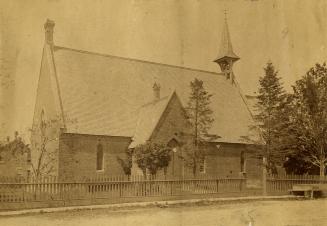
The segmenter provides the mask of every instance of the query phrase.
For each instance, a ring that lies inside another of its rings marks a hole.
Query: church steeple
[[[234,79],[233,68],[234,61],[235,62],[240,59],[234,52],[233,49],[229,31],[228,26],[226,14],[226,10],[225,9],[225,13],[224,26],[222,32],[222,37],[219,52],[217,58],[213,61],[215,62],[219,65],[221,70],[225,75],[227,79],[231,79],[232,83]]]

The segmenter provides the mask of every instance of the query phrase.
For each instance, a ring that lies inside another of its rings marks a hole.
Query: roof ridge
[[[176,92],[174,90],[171,94],[164,97],[158,100],[156,100],[146,104],[139,108],[138,117],[134,132],[133,141],[129,146],[133,148],[135,145],[134,140],[135,142],[135,138],[137,138],[137,132],[140,125],[141,119],[140,114],[142,113],[142,109],[144,109],[144,108],[152,105],[153,108],[157,103],[162,102],[165,100],[166,101],[164,104],[163,109],[161,109],[159,117],[153,122],[154,126],[147,139],[148,140],[151,138],[158,125],[158,124],[166,111],[170,103],[172,98]]]
[[[87,54],[91,54],[106,57],[118,58],[121,59],[126,60],[139,62],[152,64],[165,66],[183,69],[193,71],[195,71],[207,73],[219,75],[223,75],[225,74],[221,73],[199,69],[192,68],[174,65],[167,64],[163,63],[156,62],[131,58],[126,57],[118,56],[107,54],[95,52],[84,50],[75,49],[67,47],[59,46],[54,46],[54,51],[61,49],[73,51],[82,53]]]
[[[139,109],[144,107],[148,107],[146,106],[157,104],[157,103],[167,99],[167,98],[171,96],[172,95],[168,95],[166,96],[165,96],[157,100],[154,100],[150,102],[148,102],[140,106]]]

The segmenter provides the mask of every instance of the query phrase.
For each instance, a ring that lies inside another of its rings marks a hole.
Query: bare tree
[[[35,160],[31,162],[33,171],[35,177],[38,178],[42,176],[50,175],[55,172],[55,167],[57,163],[57,156],[59,148],[59,121],[58,117],[54,119],[45,119],[43,110],[42,112],[39,123],[34,125],[32,131],[33,136],[32,147],[32,159]]]

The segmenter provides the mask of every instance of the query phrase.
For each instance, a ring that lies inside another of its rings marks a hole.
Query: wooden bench
[[[312,200],[314,197],[314,192],[321,192],[321,188],[316,184],[296,184],[298,185],[293,185],[292,190],[289,191],[293,194],[297,192],[303,192],[305,197],[310,197]]]

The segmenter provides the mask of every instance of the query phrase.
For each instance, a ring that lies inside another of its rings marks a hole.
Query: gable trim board
[[[63,123],[63,128],[66,128],[66,125],[64,111],[62,100],[60,89],[57,73],[56,66],[54,58],[53,49],[51,45],[48,44],[46,45],[49,49],[49,51],[51,55],[51,61],[53,68],[53,73],[55,78],[57,91],[58,95],[59,103],[60,105],[61,115]]]

